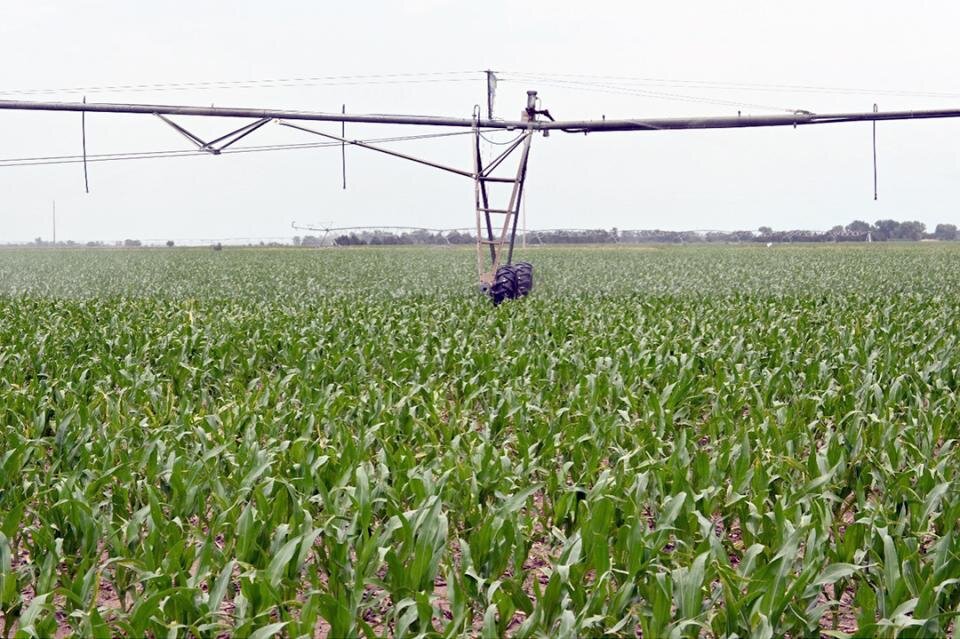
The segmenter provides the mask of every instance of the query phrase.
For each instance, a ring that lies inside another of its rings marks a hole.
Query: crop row
[[[529,298],[494,308],[473,290],[469,250],[4,252],[0,261],[0,635],[254,636],[566,636],[723,637],[861,633],[904,637],[943,634],[960,606],[960,493],[957,432],[960,316],[960,248],[896,246],[879,248],[536,249],[525,255],[536,267],[536,290]]]

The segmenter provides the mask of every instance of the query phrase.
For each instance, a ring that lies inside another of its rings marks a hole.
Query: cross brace
[[[172,120],[160,113],[153,114],[197,146],[198,150],[204,151],[218,156],[221,151],[237,142],[266,124],[270,122],[271,118],[263,118],[239,128],[213,140],[206,142]]]

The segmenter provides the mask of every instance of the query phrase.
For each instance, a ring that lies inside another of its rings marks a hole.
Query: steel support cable
[[[157,152],[149,152],[142,154],[130,154],[122,156],[88,156],[87,163],[119,161],[172,158],[181,157],[198,157],[210,155],[204,151],[185,150],[183,151]],[[84,163],[82,156],[59,160],[8,162],[0,160],[0,168],[26,166],[42,166]],[[288,147],[283,148],[241,149],[222,152],[223,154],[243,152],[260,152],[286,150],[294,150]],[[315,146],[329,146],[327,145],[311,145]],[[298,148],[311,148],[306,146]]]
[[[588,78],[580,81],[584,83],[596,84],[601,81],[620,80],[619,85],[624,83],[657,87],[701,89],[739,89],[753,91],[786,92],[804,92],[853,95],[885,95],[907,97],[948,98],[960,98],[960,92],[946,92],[900,89],[858,88],[832,87],[809,85],[774,84],[739,82],[729,82],[648,78],[632,76],[542,73],[504,71],[500,73],[513,75],[520,79],[569,79]]]
[[[649,89],[670,88],[722,90],[738,89],[738,86],[708,85],[700,86],[696,85],[647,83],[639,82],[633,83],[629,81],[616,82],[614,78],[607,80],[583,80],[555,75],[519,74],[509,74],[504,76],[507,81],[520,82],[550,82],[567,85],[589,87],[617,89],[625,91],[633,91],[681,97],[692,100],[711,100],[711,98],[700,96],[689,96],[670,93],[652,91]],[[745,105],[756,106],[752,103],[740,103]]]
[[[453,132],[377,138],[366,140],[368,142],[387,143],[465,135],[470,132],[457,131]],[[277,150],[303,148],[312,148],[318,146],[328,146],[328,143],[299,143],[295,144],[284,144],[262,145],[243,147],[239,149],[231,149],[230,152],[244,151]],[[172,150],[127,152],[120,152],[87,156],[91,157],[141,155],[179,153],[194,153],[193,149],[188,150],[180,149],[170,149]],[[0,163],[7,162],[38,160],[50,160],[79,158],[79,155],[59,155],[57,156],[44,156],[25,158],[16,158],[0,159]]]
[[[82,87],[35,88],[0,90],[0,95],[31,95],[80,92],[93,93],[112,91],[136,92],[155,91],[177,91],[219,89],[276,88],[300,86],[319,86],[324,85],[335,86],[449,82],[459,82],[476,81],[476,77],[454,77],[468,75],[475,76],[478,71],[456,71],[452,72],[324,76],[245,80],[154,83],[106,85]]]
[[[177,91],[214,88],[266,88],[328,83],[375,84],[414,82],[441,82],[448,81],[465,82],[476,81],[475,77],[456,78],[450,76],[475,76],[486,72],[478,70],[468,71],[461,71],[394,74],[368,74],[278,78],[270,79],[151,83],[107,85],[85,87],[29,88],[0,91],[0,94],[39,94],[73,92],[135,91]],[[516,71],[503,71],[498,73],[509,74],[521,79],[543,78],[547,79],[574,80],[589,83],[616,81],[620,84],[624,83],[657,87],[701,89],[737,89],[770,92],[806,92],[836,94],[859,94],[938,98],[960,98],[960,92],[946,92],[900,89],[860,88],[740,82],[728,82],[640,77],[636,76]]]
[[[711,98],[637,89],[613,85],[606,85],[559,80],[539,79],[524,80],[524,82],[533,81],[552,87],[572,90],[641,97],[646,97],[658,99],[744,108],[754,108],[773,111],[793,112],[797,109],[780,106],[775,106],[716,98]],[[507,82],[517,82],[508,77],[501,80]]]
[[[475,177],[473,173],[402,153],[381,147],[374,146],[366,142],[359,140],[350,140],[333,135],[294,123],[279,120],[280,125],[306,132],[338,142],[356,146],[380,153],[421,164],[466,177]],[[473,131],[463,133],[468,134]]]
[[[191,149],[187,150],[173,150],[130,152],[107,154],[87,155],[87,162],[96,162],[147,159],[170,157],[197,157],[209,155],[206,151]],[[64,155],[62,156],[50,156],[0,159],[0,168],[10,166],[39,166],[78,163],[84,161],[82,155]],[[281,145],[266,145],[225,149],[223,155],[232,154],[334,147],[340,146],[341,142],[320,142],[316,143],[285,144]],[[373,143],[393,143],[467,135],[473,133],[467,130],[451,132],[382,138],[376,138],[363,141]]]

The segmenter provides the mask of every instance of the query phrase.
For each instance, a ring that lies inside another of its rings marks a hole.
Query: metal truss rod
[[[186,129],[160,113],[154,114],[175,130],[197,146],[198,150],[207,152],[218,156],[221,151],[232,145],[271,121],[269,118],[263,118],[232,131],[209,142],[206,142]]]
[[[341,142],[342,143],[357,146],[428,166],[467,177],[474,178],[474,174],[469,172],[418,158],[405,154],[375,146],[356,140],[350,140],[291,123],[280,121],[278,124]]]
[[[156,113],[155,115],[175,130],[192,143],[199,149],[203,150],[206,144],[204,141],[162,114]]]
[[[951,109],[819,114],[801,111],[790,114],[681,118],[638,118],[622,120],[544,121],[515,121],[411,115],[361,115],[247,108],[98,103],[0,100],[0,110],[62,111],[249,118],[411,125],[517,130],[530,129],[537,131],[555,130],[578,133],[596,132],[763,127],[842,123],[850,122],[953,118],[960,117],[960,108]]]
[[[484,178],[489,177],[494,170],[521,144],[525,141],[525,134],[521,134],[517,139],[510,143],[508,147],[496,158],[489,163],[486,167],[484,167],[480,174]],[[511,182],[514,181],[511,177]]]
[[[205,146],[212,149],[217,153],[237,142],[271,121],[269,118],[264,118],[222,136],[212,141],[208,142]]]

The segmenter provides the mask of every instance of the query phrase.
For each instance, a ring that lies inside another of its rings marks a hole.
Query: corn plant
[[[960,607],[960,505],[958,416],[960,412],[960,248],[944,245],[793,247],[535,248],[521,256],[537,265],[537,288],[529,297],[494,308],[471,288],[473,255],[462,249],[8,251],[0,253],[0,637],[92,636],[167,637],[616,637],[939,636],[954,626]]]

